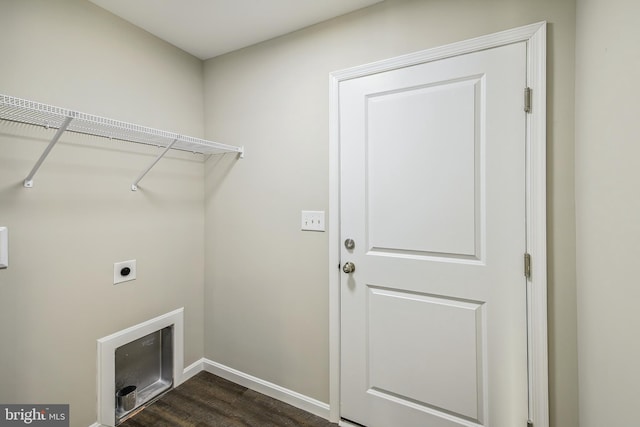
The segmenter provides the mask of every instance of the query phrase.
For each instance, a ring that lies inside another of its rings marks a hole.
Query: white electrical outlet
[[[8,231],[7,227],[0,227],[0,269],[8,268]]]
[[[325,232],[325,211],[301,211],[301,230],[306,231],[316,231]]]
[[[124,282],[134,280],[136,279],[136,260],[130,260],[126,261],[114,263],[114,285]]]

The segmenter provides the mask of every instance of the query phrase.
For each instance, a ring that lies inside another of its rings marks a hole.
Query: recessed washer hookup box
[[[169,326],[118,347],[115,352],[115,379],[116,403],[115,411],[116,425],[127,419],[138,408],[151,401],[172,387],[173,383],[173,326]]]

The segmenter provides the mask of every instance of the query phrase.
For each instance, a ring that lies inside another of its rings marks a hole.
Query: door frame
[[[341,247],[340,234],[340,146],[339,123],[339,82],[387,71],[519,42],[527,42],[527,85],[531,90],[531,111],[526,117],[526,164],[525,168],[526,202],[526,249],[532,259],[530,277],[527,281],[527,325],[528,343],[529,417],[536,427],[549,427],[548,390],[547,305],[546,196],[546,21],[536,23],[472,39],[330,73],[330,144],[329,148],[330,166],[330,192],[328,222],[329,254],[329,353],[330,366],[329,415],[332,422],[340,422],[340,291],[341,277],[339,268]]]

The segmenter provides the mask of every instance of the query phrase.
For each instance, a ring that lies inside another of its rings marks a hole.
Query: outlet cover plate
[[[7,227],[0,227],[0,269],[8,268],[8,231]]]
[[[134,280],[136,279],[136,260],[127,260],[129,261],[118,262],[114,263],[114,285],[124,282]],[[122,270],[125,268],[129,268],[129,274],[125,275],[122,274]]]
[[[301,231],[314,231],[325,232],[325,211],[301,211]]]

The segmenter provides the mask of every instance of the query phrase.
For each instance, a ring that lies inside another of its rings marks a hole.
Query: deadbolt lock
[[[352,250],[355,248],[355,244],[354,240],[349,238],[350,239],[346,239],[344,243],[346,249],[348,250]]]

